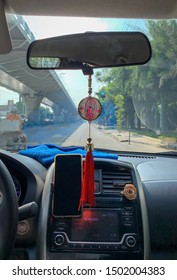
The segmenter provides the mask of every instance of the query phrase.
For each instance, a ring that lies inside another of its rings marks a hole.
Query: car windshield
[[[80,18],[34,17],[9,14],[7,17],[13,48],[11,52],[0,56],[0,127],[1,149],[15,151],[28,148],[28,146],[44,144],[54,144],[58,146],[85,146],[88,137],[92,138],[95,149],[113,150],[119,152],[143,152],[148,153],[171,152],[176,151],[177,145],[177,62],[176,58],[177,48],[177,20],[165,20],[119,19]],[[80,101],[88,96],[88,77],[83,75],[81,70],[33,70],[28,67],[26,61],[26,54],[29,44],[36,39],[89,31],[138,31],[146,34],[151,43],[152,51],[152,57],[150,61],[143,65],[124,67],[100,69],[95,70],[92,79],[92,96],[99,100],[102,108],[100,116],[89,125],[88,121],[81,118],[78,112]]]

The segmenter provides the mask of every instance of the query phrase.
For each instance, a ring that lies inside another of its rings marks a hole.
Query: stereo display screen
[[[119,242],[119,229],[118,212],[115,210],[110,210],[88,209],[84,209],[83,212],[82,218],[73,218],[72,220],[71,241],[90,242]]]

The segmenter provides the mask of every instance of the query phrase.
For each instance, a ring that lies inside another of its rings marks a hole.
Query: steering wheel
[[[10,174],[6,167],[0,159],[0,259],[7,259],[12,248],[14,244],[15,239],[17,230],[18,216],[18,205],[16,192],[14,184]]]

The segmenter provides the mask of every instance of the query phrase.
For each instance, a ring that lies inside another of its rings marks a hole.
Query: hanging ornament
[[[90,96],[81,100],[78,107],[78,111],[81,117],[86,120],[90,122],[98,118],[101,113],[101,104],[99,100],[91,96]]]
[[[87,142],[85,148],[87,152],[86,155],[84,165],[83,176],[83,180],[82,191],[79,206],[79,208],[83,206],[84,205],[95,206],[96,203],[94,193],[94,161],[92,152],[94,148],[91,136],[91,122],[99,117],[100,114],[102,109],[100,101],[92,96],[92,77],[90,74],[88,77],[88,92],[89,96],[81,100],[78,107],[78,111],[81,117],[86,120],[88,121],[89,129],[89,137],[87,138]]]

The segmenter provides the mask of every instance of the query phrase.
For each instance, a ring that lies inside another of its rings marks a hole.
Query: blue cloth
[[[28,148],[28,149],[19,151],[19,154],[33,158],[38,161],[45,166],[49,166],[53,162],[56,155],[61,154],[81,154],[84,158],[86,154],[86,153],[85,149],[82,147],[60,147],[56,145],[50,144],[41,144],[43,145],[33,146]],[[119,159],[117,154],[112,154],[94,150],[93,153],[93,157],[96,158]]]

